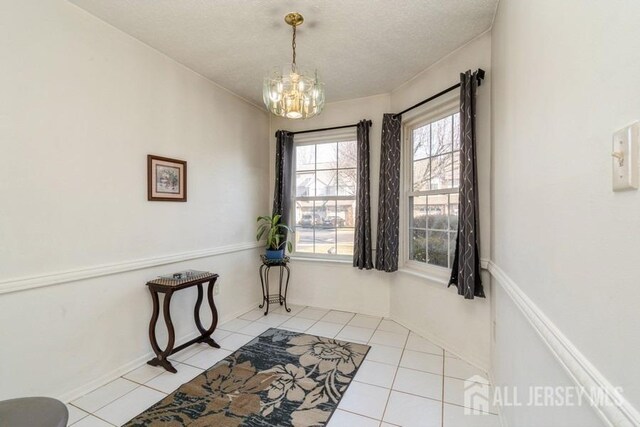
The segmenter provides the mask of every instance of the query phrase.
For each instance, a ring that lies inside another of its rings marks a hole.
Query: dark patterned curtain
[[[383,114],[382,133],[379,196],[377,239],[376,260],[376,269],[388,272],[392,272],[398,270],[399,228],[399,197],[400,175],[400,143],[401,117],[393,114]]]
[[[476,297],[485,297],[480,274],[478,209],[478,193],[476,147],[476,104],[477,72],[468,71],[461,75],[460,98],[460,193],[458,229],[454,259],[449,286],[456,285],[458,289],[458,294],[463,295],[465,299],[472,299]]]
[[[354,245],[353,266],[362,269],[373,269],[371,233],[370,181],[369,152],[370,154],[369,129],[371,122],[367,120],[361,120],[357,126],[357,183],[356,212]]]
[[[279,130],[276,133],[277,140],[275,166],[275,180],[273,206],[272,215],[281,215],[281,222],[289,226],[289,219],[291,207],[290,205],[291,199],[292,176],[293,142],[293,134],[287,131]]]

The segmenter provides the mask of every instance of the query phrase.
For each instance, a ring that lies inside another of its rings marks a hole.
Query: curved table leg
[[[153,366],[161,366],[170,372],[174,373],[178,372],[173,366],[168,359],[168,357],[172,352],[175,341],[175,333],[170,314],[170,304],[172,292],[167,292],[164,297],[163,306],[163,315],[168,331],[168,340],[167,347],[162,351],[156,351],[157,357],[148,362],[147,363]],[[152,342],[152,347],[154,341],[157,348],[157,342],[155,339],[155,325],[158,315],[156,305],[158,296],[156,292],[154,299],[154,316],[152,316],[152,322],[154,325],[152,335],[150,330],[150,336],[153,335]]]
[[[270,301],[269,300],[269,278],[270,266],[264,266],[265,278],[265,290],[266,288],[265,297],[266,309],[263,315],[267,315],[269,310],[269,305]]]
[[[265,267],[265,265],[261,265],[259,268],[259,272],[261,283],[261,285],[263,296],[262,304],[259,305],[259,308],[263,308],[265,305],[265,301],[267,300],[268,288],[266,292],[265,291],[265,281],[263,275]]]
[[[200,310],[203,298],[203,293],[202,284],[197,284],[197,298],[194,310],[194,317],[197,328],[202,336],[206,331],[203,326],[201,322],[200,315]]]
[[[287,312],[291,312],[291,310],[287,305],[287,293],[289,284],[290,274],[290,270],[288,266],[284,264],[284,270],[285,268],[287,272],[287,276],[284,288],[284,295],[283,300],[285,309]],[[282,282],[282,273],[283,271],[281,267],[281,269],[281,284]]]
[[[153,311],[151,319],[149,326],[149,337],[152,348],[155,354],[158,355],[162,352],[158,344],[155,331],[159,314],[159,298],[158,293],[150,289],[153,305]]]
[[[202,337],[201,342],[205,343],[215,348],[220,348],[220,347],[211,336],[217,326],[218,320],[218,314],[215,305],[213,297],[213,292],[215,281],[213,280],[209,282],[207,293],[207,298],[211,313],[212,318],[210,327],[205,331],[201,324],[200,324],[198,329],[201,331]],[[197,323],[199,323],[199,317],[198,315]],[[201,290],[201,284],[198,289]]]

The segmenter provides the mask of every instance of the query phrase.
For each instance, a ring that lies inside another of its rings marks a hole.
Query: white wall
[[[486,370],[489,366],[490,307],[489,299],[464,300],[453,287],[447,289],[445,280],[431,280],[402,273],[393,275],[391,286],[391,313],[392,317]],[[400,111],[458,82],[460,72],[481,68],[486,71],[486,76],[477,94],[477,145],[481,240],[481,259],[490,259],[490,178],[491,158],[490,119],[491,115],[490,104],[492,78],[491,61],[491,33],[487,32],[455,51],[391,93],[391,110]],[[483,273],[483,283],[486,295],[490,293],[489,276]],[[433,103],[414,110],[413,114],[428,110]],[[452,96],[459,96],[457,90]]]
[[[0,132],[4,166],[0,171],[0,292],[21,282],[42,283],[62,272],[113,264],[115,269],[136,260],[153,266],[158,257],[184,253],[179,259],[190,259],[196,251],[227,247],[251,248],[254,236],[255,217],[268,209],[268,119],[266,113],[139,42],[63,0],[48,1],[18,0],[4,3],[2,46]],[[109,377],[128,364],[142,363],[150,350],[146,334],[151,304],[144,283],[157,275],[188,267],[215,271],[221,274],[220,316],[226,317],[248,308],[259,299],[259,288],[256,267],[257,248],[234,253],[13,293],[0,294],[0,399],[29,394],[69,396],[97,378]],[[146,154],[154,154],[188,160],[188,203],[150,202],[146,200]],[[195,331],[190,315],[194,292],[187,292],[174,300],[174,319],[179,337]]]
[[[349,263],[334,263],[319,261],[306,261],[293,259],[292,264],[292,275],[290,291],[291,301],[298,304],[340,309],[381,316],[389,316],[389,274],[374,271],[359,271]],[[274,181],[275,130],[282,129],[293,131],[329,127],[356,123],[363,119],[371,119],[373,123],[370,132],[370,161],[371,173],[370,177],[372,216],[372,238],[375,246],[377,219],[377,212],[379,179],[378,174],[380,158],[381,123],[383,114],[389,111],[389,94],[375,96],[327,104],[324,110],[319,116],[303,121],[287,120],[273,117],[271,121],[271,189]]]
[[[611,141],[613,132],[640,118],[640,81],[637,76],[640,65],[640,3],[631,0],[612,2],[501,0],[493,29],[493,150],[494,154],[492,259],[540,309],[608,381],[624,388],[624,395],[636,408],[640,407],[640,335],[637,330],[640,314],[637,305],[640,294],[638,285],[640,242],[640,195],[638,191],[615,193],[611,190]],[[497,337],[494,353],[494,375],[499,384],[520,385],[543,375],[549,369],[542,341],[535,342],[539,350],[522,353],[519,363],[528,370],[526,376],[516,375],[508,364],[502,363],[522,339],[520,323],[499,297],[496,302]],[[514,414],[511,425],[543,425],[556,422],[557,410],[538,413],[535,421],[516,423]],[[576,421],[581,419],[578,410],[567,409]],[[588,425],[580,421],[571,425]]]

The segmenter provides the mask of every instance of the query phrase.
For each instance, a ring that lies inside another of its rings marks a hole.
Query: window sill
[[[295,261],[313,262],[320,263],[326,263],[339,264],[352,265],[353,262],[351,258],[334,258],[318,257],[308,256],[294,255],[290,255],[290,260]]]
[[[423,279],[425,279],[438,284],[448,285],[449,279],[449,274],[445,272],[439,272],[429,271],[426,269],[419,269],[407,266],[404,266],[397,271],[402,273]]]
[[[418,267],[408,264],[404,264],[406,265],[398,269],[398,272],[428,280],[432,282],[445,285],[449,285],[450,274],[450,270],[442,268],[436,268],[432,269],[428,267]],[[481,270],[487,270],[488,259],[481,259],[480,262]]]

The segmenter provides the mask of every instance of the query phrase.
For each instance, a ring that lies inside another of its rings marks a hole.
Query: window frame
[[[411,239],[409,226],[411,213],[409,207],[410,196],[414,195],[412,187],[413,162],[412,155],[412,130],[459,112],[459,97],[457,91],[442,97],[437,103],[431,105],[429,109],[416,112],[403,116],[401,143],[400,216],[399,220],[400,232],[400,261],[401,270],[408,272],[421,273],[440,281],[449,281],[451,268],[421,262],[410,259],[410,247]],[[452,193],[451,189],[444,189],[440,190],[432,190],[431,194],[448,194]]]
[[[356,182],[356,194],[352,196],[311,196],[302,198],[296,197],[297,149],[298,146],[314,145],[326,143],[335,143],[349,141],[355,141],[357,145],[357,133],[354,127],[352,130],[347,129],[343,129],[335,131],[326,131],[317,134],[313,133],[294,136],[292,160],[291,183],[290,218],[291,218],[289,226],[294,232],[294,236],[289,237],[293,247],[291,254],[292,259],[327,261],[332,261],[345,263],[353,261],[353,254],[349,255],[339,254],[332,255],[323,253],[297,252],[295,234],[297,231],[297,222],[295,219],[296,201],[301,199],[309,201],[324,200],[352,200],[356,202],[356,212],[353,214],[357,215],[357,179]],[[356,160],[356,178],[358,175],[358,164]],[[355,223],[353,228],[355,234]]]

